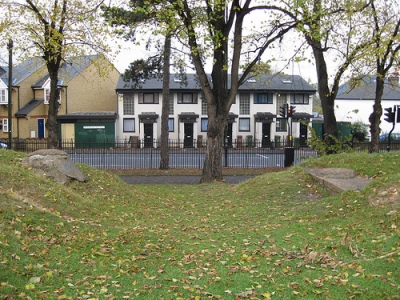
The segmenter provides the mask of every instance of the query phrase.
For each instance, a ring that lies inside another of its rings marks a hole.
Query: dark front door
[[[44,138],[45,136],[45,120],[43,119],[38,119],[38,138]]]
[[[262,146],[263,148],[270,147],[271,145],[270,133],[271,129],[271,123],[262,123]]]
[[[300,123],[300,132],[299,143],[300,147],[304,147],[307,146],[307,138],[308,132],[307,125],[302,123]]]
[[[184,123],[184,147],[187,148],[193,147],[193,123]]]
[[[228,147],[232,147],[232,141],[233,143],[232,136],[232,123],[228,123],[227,126],[226,130],[225,131],[225,137],[224,135],[225,143],[226,141]]]
[[[146,124],[145,122],[144,127],[144,147],[153,147],[153,123]]]

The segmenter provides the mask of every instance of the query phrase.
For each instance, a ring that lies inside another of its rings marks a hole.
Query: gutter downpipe
[[[7,46],[9,53],[9,64],[8,93],[8,149],[12,150],[12,82],[13,84],[12,75],[12,58],[13,42],[11,38]]]

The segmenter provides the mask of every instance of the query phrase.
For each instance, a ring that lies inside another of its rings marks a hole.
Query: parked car
[[[0,141],[0,148],[4,148],[7,149],[8,147],[7,143]]]
[[[391,142],[400,142],[400,133],[392,133],[391,136]],[[387,142],[388,140],[388,138],[389,134],[387,133],[380,135],[379,139],[381,143],[382,142]]]

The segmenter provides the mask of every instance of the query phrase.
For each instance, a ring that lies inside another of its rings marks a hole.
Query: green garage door
[[[77,148],[92,148],[111,147],[115,147],[115,127],[114,123],[96,122],[89,122],[85,123],[75,123],[75,139]]]

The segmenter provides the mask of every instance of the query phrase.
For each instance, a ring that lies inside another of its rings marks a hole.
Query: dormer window
[[[0,88],[0,104],[8,104],[8,90],[4,88]]]
[[[50,80],[47,80],[45,84],[43,85],[44,91],[44,104],[49,104],[50,96]],[[61,93],[59,93],[58,98],[58,103],[61,104]]]
[[[255,83],[258,81],[256,79],[252,78],[246,80],[248,81],[246,82],[251,83]]]

